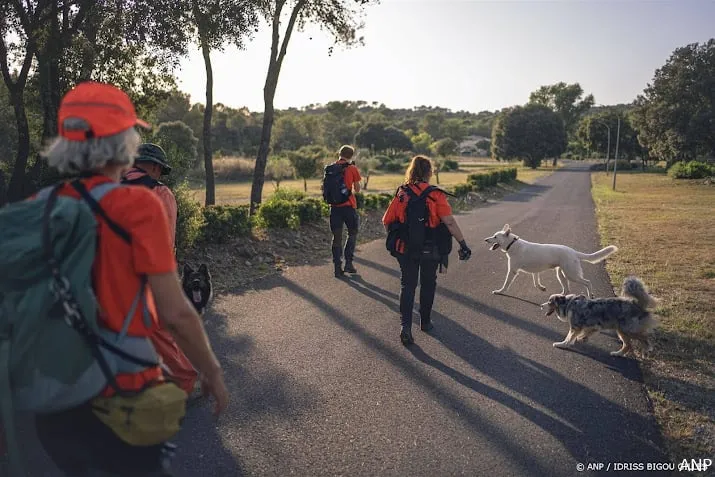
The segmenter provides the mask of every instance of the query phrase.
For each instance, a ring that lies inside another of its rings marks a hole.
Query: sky
[[[597,104],[630,103],[642,91],[676,48],[715,37],[715,0],[644,1],[638,0],[566,0],[556,1],[534,0],[382,0],[379,5],[369,7],[363,14],[365,45],[349,49],[337,47],[330,57],[327,49],[334,43],[329,34],[312,25],[292,36],[281,72],[274,104],[278,110],[337,100],[377,101],[393,108],[410,108],[423,105],[475,112],[498,109],[527,102],[530,93],[540,86],[559,82],[580,83],[586,94],[593,94]],[[270,29],[264,22],[243,51],[232,46],[212,53],[214,80],[214,102],[237,108],[245,106],[254,111],[263,111],[263,89],[270,51]],[[205,69],[200,51],[196,49],[180,63],[179,88],[191,95],[192,102],[205,102]]]

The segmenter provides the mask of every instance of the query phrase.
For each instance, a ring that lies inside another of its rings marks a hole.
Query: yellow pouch
[[[116,395],[108,398],[104,397],[97,397],[92,400],[92,412],[123,441],[134,446],[149,446],[161,444],[174,436],[180,430],[182,421],[185,415],[187,396],[186,392],[173,383],[165,382],[148,388],[131,397]]]

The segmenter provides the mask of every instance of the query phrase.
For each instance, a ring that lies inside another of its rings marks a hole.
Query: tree
[[[632,125],[631,116],[621,111],[607,110],[584,117],[579,123],[576,134],[577,139],[585,145],[590,151],[598,153],[613,159],[618,129],[618,119],[620,119],[619,150],[619,157],[631,158],[641,153],[642,149],[638,142],[637,135]],[[607,155],[609,143],[611,150]],[[609,141],[609,127],[611,136]]]
[[[188,171],[196,163],[198,139],[195,137],[191,128],[181,121],[173,121],[159,124],[153,136],[153,141],[163,148],[167,155],[167,159],[173,170],[167,180],[168,185],[178,184],[185,178]]]
[[[443,138],[450,138],[457,143],[461,142],[467,134],[467,129],[464,123],[463,119],[457,118],[450,118],[445,120],[443,124],[441,129]]]
[[[410,136],[413,146],[414,152],[418,154],[428,154],[430,151],[430,146],[433,142],[433,138],[426,132],[422,132],[415,135]]]
[[[580,117],[592,107],[594,103],[593,95],[590,94],[583,98],[583,90],[579,83],[567,84],[562,82],[553,85],[543,86],[530,94],[529,103],[543,105],[548,107],[559,115],[563,121],[568,135],[571,136],[574,132]]]
[[[410,139],[400,130],[392,126],[387,126],[386,123],[378,122],[380,123],[369,123],[364,125],[358,132],[355,137],[355,143],[360,147],[379,152],[391,150],[399,151],[403,151],[412,149],[413,145]]]
[[[455,140],[451,138],[447,137],[439,140],[435,142],[431,145],[431,149],[434,154],[443,158],[457,154],[459,146]]]
[[[267,162],[267,170],[268,176],[275,184],[275,189],[278,190],[282,181],[294,177],[295,172],[291,163],[286,157],[274,156]]]
[[[364,190],[368,190],[369,180],[373,172],[377,170],[381,164],[379,160],[373,157],[369,157],[360,161],[360,168],[365,175]]]
[[[257,23],[258,19],[257,13],[252,3],[242,0],[190,0],[193,23],[195,27],[198,41],[204,60],[206,75],[206,102],[204,111],[203,130],[203,148],[206,182],[206,190],[205,205],[215,205],[215,185],[213,169],[212,128],[213,98],[213,73],[210,55],[212,50],[222,50],[225,44],[229,42],[241,48],[245,36],[249,35]]]
[[[300,119],[297,115],[289,114],[279,116],[275,123],[271,140],[272,146],[272,150],[276,152],[289,151],[296,150],[304,146],[311,144],[311,140],[302,126]]]
[[[385,148],[395,151],[404,151],[411,150],[413,147],[411,140],[406,136],[404,132],[392,126],[387,126],[384,130],[385,137],[384,138]]]
[[[538,168],[545,157],[556,157],[563,153],[567,144],[567,139],[564,124],[560,116],[546,106],[534,104],[506,109],[496,120],[492,134],[492,154],[497,160],[506,159],[522,159],[525,165],[534,168]]]
[[[307,179],[314,177],[318,174],[322,167],[324,160],[329,154],[327,150],[321,146],[305,146],[294,152],[289,152],[288,157],[297,177],[304,179],[304,191],[307,192]]]
[[[30,130],[26,111],[24,94],[33,60],[38,48],[38,38],[41,27],[48,18],[50,7],[48,0],[32,5],[30,1],[24,5],[20,2],[4,2],[0,7],[0,69],[14,113],[17,136],[17,148],[6,197],[0,197],[0,205],[6,200],[13,201],[20,200],[29,193],[26,175],[26,169],[30,153]]]
[[[715,38],[703,44],[695,43],[676,49],[664,65],[656,70],[652,83],[648,85],[643,94],[638,96],[634,113],[634,120],[641,146],[648,147],[650,154],[671,163],[681,160],[690,161],[701,155],[715,154],[715,69]]]
[[[442,132],[442,127],[445,120],[443,113],[437,112],[431,112],[424,115],[421,125],[423,131],[429,134],[432,138],[438,139],[443,137]]]
[[[265,171],[270,145],[271,134],[274,118],[274,108],[273,104],[281,68],[287,51],[287,47],[296,24],[300,27],[312,22],[317,23],[332,34],[336,42],[348,46],[362,43],[362,37],[356,38],[356,32],[363,26],[356,19],[364,6],[376,0],[333,0],[329,2],[318,0],[264,0],[259,3],[262,13],[272,26],[272,38],[268,69],[264,89],[264,103],[263,126],[252,186],[250,211],[254,213],[257,205],[261,203]],[[280,36],[281,18],[287,5],[288,22],[282,40]]]

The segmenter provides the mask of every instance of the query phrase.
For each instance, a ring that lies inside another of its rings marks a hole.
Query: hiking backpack
[[[434,260],[440,260],[450,254],[452,249],[452,236],[445,224],[441,223],[435,228],[429,227],[429,210],[427,202],[430,193],[436,190],[451,195],[436,186],[429,186],[418,195],[407,185],[399,187],[398,191],[403,190],[408,197],[405,213],[405,222],[392,224],[388,228],[387,248],[393,256],[407,254],[411,259]],[[398,250],[398,240],[404,244],[404,251]]]
[[[87,190],[81,182],[74,181],[70,184],[81,194],[79,199],[58,194],[61,184],[41,190],[35,199],[9,205],[0,210],[0,341],[0,419],[4,425],[13,475],[24,475],[20,462],[13,420],[15,412],[20,410],[38,413],[61,411],[75,407],[95,397],[109,384],[121,394],[114,377],[118,372],[158,365],[158,358],[148,341],[115,333],[98,325],[99,309],[92,282],[92,270],[97,248],[97,215],[101,216],[115,233],[129,243],[132,237],[106,216],[99,205],[100,198],[121,184],[104,183]],[[148,319],[145,297],[146,279],[144,279],[124,324],[125,330],[141,302]]]
[[[349,163],[336,163],[328,165],[324,169],[324,173],[322,185],[323,199],[329,204],[340,204],[346,202],[352,193],[347,187],[344,178],[346,168],[351,164]]]

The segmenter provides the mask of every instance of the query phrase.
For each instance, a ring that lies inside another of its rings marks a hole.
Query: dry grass
[[[715,369],[712,364],[715,353],[715,215],[715,188],[700,181],[676,181],[662,174],[626,173],[618,174],[617,191],[611,191],[611,178],[602,173],[595,173],[591,175],[602,244],[618,244],[619,252],[610,257],[607,266],[614,286],[618,286],[626,275],[633,274],[641,277],[661,302],[657,312],[662,324],[656,333],[656,348],[649,358],[643,361],[645,383],[654,406],[654,411],[670,449],[673,462],[680,462],[684,458],[712,457],[715,446]]]
[[[216,197],[218,204],[230,204],[235,205],[248,203],[252,184],[250,180],[232,181],[221,180],[226,174],[233,173],[234,168],[244,168],[249,161],[244,158],[222,158],[215,161],[215,168],[217,172]],[[448,187],[462,183],[466,183],[467,175],[497,167],[519,167],[518,180],[527,183],[532,183],[537,179],[553,172],[553,168],[546,166],[533,170],[517,164],[501,163],[495,161],[460,163],[460,170],[455,172],[440,172],[440,186]],[[404,178],[403,174],[378,172],[371,175],[366,192],[370,193],[383,192],[393,192],[402,182]],[[283,189],[304,191],[303,179],[283,181],[280,186]],[[321,179],[314,178],[307,181],[308,194],[314,196],[320,196]],[[267,199],[275,192],[275,185],[267,180],[264,187],[263,199]],[[194,187],[196,199],[202,201],[205,195],[203,186]],[[220,175],[218,171],[223,171]]]

